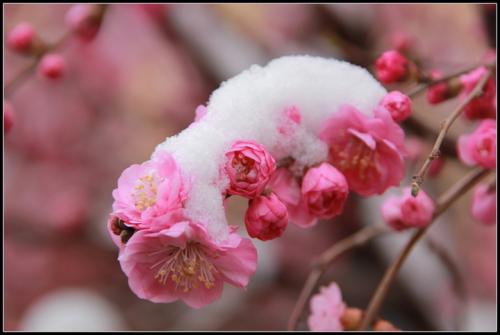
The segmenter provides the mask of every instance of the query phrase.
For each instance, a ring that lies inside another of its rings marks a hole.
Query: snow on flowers
[[[290,56],[274,60],[265,67],[254,66],[224,83],[212,95],[207,105],[198,107],[195,122],[179,134],[169,138],[157,147],[150,160],[127,168],[118,179],[118,188],[113,191],[114,202],[108,225],[110,236],[119,248],[119,261],[131,288],[138,297],[155,302],[171,302],[179,299],[195,309],[219,299],[225,282],[244,289],[257,266],[257,252],[250,239],[242,237],[226,222],[224,201],[231,196],[242,196],[250,200],[244,222],[250,237],[266,240],[277,238],[284,233],[289,221],[303,228],[311,227],[320,219],[329,219],[341,214],[350,190],[362,195],[380,194],[390,187],[398,185],[403,177],[404,133],[393,117],[399,121],[411,112],[407,99],[402,95],[395,101],[384,99],[387,92],[366,70],[345,62],[309,56]]]

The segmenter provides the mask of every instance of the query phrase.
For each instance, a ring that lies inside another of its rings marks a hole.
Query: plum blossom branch
[[[441,129],[430,153],[422,166],[416,175],[413,176],[412,187],[412,195],[416,197],[424,180],[424,178],[433,160],[440,156],[440,147],[450,127],[458,117],[466,106],[475,98],[481,95],[484,87],[491,74],[491,70],[489,70],[486,75],[484,75],[469,95],[441,124]]]
[[[53,44],[48,44],[44,45],[40,52],[35,55],[35,60],[18,73],[17,75],[6,84],[4,88],[4,92],[5,96],[11,96],[17,87],[18,87],[28,79],[34,70],[37,66],[40,60],[43,56],[49,52],[59,49],[66,41],[71,35],[71,32],[68,31],[60,38]]]
[[[416,231],[398,256],[386,271],[383,277],[370,301],[359,330],[363,330],[367,329],[377,315],[379,310],[390,287],[401,267],[413,249],[417,242],[421,239],[437,217],[450,207],[458,198],[464,194],[491,171],[481,168],[476,168],[448,189],[437,201],[437,205],[433,215],[433,221],[427,226]]]
[[[313,263],[313,268],[308,276],[293,310],[288,323],[288,330],[295,330],[300,319],[304,311],[306,305],[317,284],[329,265],[340,256],[351,249],[362,245],[374,238],[390,231],[381,226],[371,225],[361,229],[355,233],[347,237],[336,243],[321,254]]]
[[[481,63],[452,73],[448,75],[441,78],[435,79],[425,79],[422,84],[418,86],[408,93],[407,96],[411,98],[414,98],[423,92],[429,87],[438,83],[445,82],[460,76],[461,75],[469,72],[483,65],[482,63]],[[490,64],[485,64],[486,67],[490,68],[494,65]]]

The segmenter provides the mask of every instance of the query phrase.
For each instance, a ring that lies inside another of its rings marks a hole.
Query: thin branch
[[[484,177],[491,171],[481,168],[476,168],[452,186],[442,195],[438,198],[436,209],[433,215],[433,221],[427,226],[416,231],[395,260],[386,271],[383,278],[379,284],[369,304],[360,327],[360,331],[367,329],[377,315],[380,308],[391,285],[404,262],[416,244],[431,226],[436,218],[443,213],[446,209]]]
[[[433,160],[440,156],[440,147],[448,131],[451,126],[461,113],[466,105],[470,103],[475,98],[481,95],[484,87],[492,72],[488,71],[486,75],[484,75],[469,95],[441,124],[441,129],[430,153],[422,166],[416,175],[413,176],[412,189],[411,191],[413,196],[417,195],[424,180],[424,178]]]
[[[355,233],[337,242],[320,255],[313,263],[313,268],[309,274],[289,319],[288,326],[288,330],[295,330],[300,319],[303,313],[307,303],[319,280],[329,265],[341,255],[349,250],[362,245],[373,238],[388,232],[390,231],[381,226],[370,225],[361,229]]]
[[[491,68],[492,64],[476,64],[465,69],[457,71],[441,78],[427,81],[418,86],[408,93],[407,96],[411,98],[415,98],[418,95],[423,92],[429,87],[433,85],[453,79],[459,76],[469,72],[483,65],[484,65]]]

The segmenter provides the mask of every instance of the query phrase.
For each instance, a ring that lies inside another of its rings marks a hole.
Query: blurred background
[[[480,62],[489,50],[496,50],[496,5],[468,4],[371,5],[347,4],[318,5],[298,4],[115,4],[107,6],[98,35],[90,43],[71,36],[56,50],[66,59],[66,72],[59,80],[47,80],[34,71],[6,97],[14,109],[13,129],[4,136],[4,330],[285,330],[288,318],[310,268],[311,260],[338,240],[365,225],[381,221],[378,207],[381,197],[362,199],[351,196],[343,216],[306,230],[291,225],[282,238],[257,245],[259,256],[258,270],[246,292],[227,286],[220,301],[198,311],[179,303],[156,304],[140,300],[131,291],[117,261],[117,250],[107,234],[106,223],[112,202],[111,193],[121,172],[129,165],[147,160],[157,144],[191,124],[196,106],[207,103],[210,93],[222,82],[254,64],[265,65],[269,60],[283,55],[306,54],[343,59],[371,69],[374,59],[387,48],[404,48],[424,69],[439,69],[448,74]],[[469,215],[470,193],[453,206],[429,234],[450,253],[459,270],[465,297],[457,293],[455,282],[423,241],[404,267],[380,314],[403,330],[496,330],[496,226],[483,226],[473,221]],[[335,279],[343,291],[343,298],[350,306],[365,308],[386,267],[410,235],[403,233],[381,238],[336,260],[322,281],[323,285]],[[35,60],[10,51],[5,44],[7,34],[18,22],[30,22],[44,41],[56,42],[68,32],[64,17],[71,5],[3,5],[4,51],[4,86]],[[456,104],[456,100],[430,107],[423,96],[415,100],[415,118],[404,125],[408,133],[421,138],[428,151],[441,121]],[[453,157],[453,146],[439,176],[427,182],[431,194],[437,196],[468,170]],[[229,221],[242,226],[246,202],[231,199]],[[472,126],[461,119],[450,132],[449,142]],[[399,85],[389,88],[408,92],[412,87]],[[409,163],[408,176],[419,165]],[[308,329],[303,318],[298,329]]]

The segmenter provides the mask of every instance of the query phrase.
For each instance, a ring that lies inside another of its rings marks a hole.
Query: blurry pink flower
[[[275,160],[262,145],[254,141],[236,141],[232,146],[230,150],[225,153],[228,160],[225,166],[225,171],[229,177],[230,183],[228,194],[239,195],[249,198],[253,198],[260,194],[269,180],[276,167]]]
[[[391,196],[386,199],[382,205],[381,209],[383,218],[387,224],[397,231],[409,228],[423,228],[431,222],[435,206],[433,201],[422,189],[415,198],[411,194],[411,189],[408,187],[403,190],[403,196]]]
[[[279,237],[283,234],[288,224],[288,213],[286,207],[273,192],[268,195],[261,195],[249,201],[249,207],[246,212],[245,217],[245,223],[249,236],[265,241]]]
[[[203,226],[191,222],[185,221],[176,224],[170,228],[155,232],[144,230],[137,231],[120,251],[119,261],[124,272],[128,277],[129,286],[136,295],[140,298],[159,303],[171,302],[181,299],[192,308],[199,308],[211,303],[220,297],[225,281],[237,287],[244,288],[248,285],[249,278],[256,270],[257,255],[256,250],[250,240],[241,238],[238,234],[232,232],[226,240],[220,243],[214,241]]]
[[[496,86],[494,81],[491,77],[487,82],[483,90],[483,93],[478,97],[473,99],[470,103],[465,106],[464,111],[465,116],[470,119],[475,119],[496,118]],[[460,76],[460,82],[462,83],[463,87],[460,97],[464,99],[469,95],[483,77],[488,73],[488,69],[483,66],[464,75]]]
[[[446,82],[441,82],[436,84],[432,85],[428,88],[426,98],[427,96],[427,101],[431,104],[436,104],[440,103],[444,101],[448,98],[448,86]]]
[[[301,188],[299,183],[292,173],[287,168],[279,168],[273,173],[267,187],[269,187],[287,207],[288,213],[289,221],[303,228],[308,228],[314,226],[317,222],[317,218],[310,213],[304,200],[301,193]]]
[[[429,177],[433,178],[438,176],[442,170],[444,166],[446,161],[445,158],[441,157],[440,157],[433,159],[429,167],[427,174]]]
[[[8,35],[7,39],[7,43],[10,48],[18,52],[26,52],[30,50],[36,37],[34,29],[31,24],[22,22],[16,25]]]
[[[308,326],[311,331],[343,331],[343,326],[341,320],[343,314],[346,308],[345,304],[342,299],[342,295],[340,289],[336,283],[332,282],[329,286],[324,286],[320,288],[320,292],[312,297],[310,301],[310,307],[311,313],[308,319]]]
[[[457,148],[460,159],[467,165],[478,165],[487,168],[496,168],[496,121],[491,119],[487,119],[482,121],[478,127],[470,134],[460,136],[458,142]]]
[[[410,48],[411,42],[410,36],[405,32],[401,31],[396,31],[392,33],[391,33],[389,38],[391,47],[396,50],[402,52],[406,51]]]
[[[285,108],[284,113],[284,120],[278,127],[278,131],[282,134],[286,136],[290,135],[294,132],[294,128],[296,125],[300,125],[301,121],[301,114],[299,110],[296,106],[290,106]]]
[[[404,176],[404,167],[403,154],[405,154],[404,141],[404,133],[400,126],[394,122],[389,114],[383,109],[376,110],[374,118],[363,115],[354,107],[346,105],[325,122],[320,132],[320,138],[329,145],[329,162],[341,171],[347,179],[350,189],[364,196],[383,193],[387,188],[398,185]]]
[[[195,113],[195,117],[194,122],[196,122],[200,120],[205,116],[208,111],[206,107],[204,105],[200,105],[196,108]]]
[[[100,15],[99,10],[101,9],[94,4],[77,4],[72,6],[67,12],[65,17],[66,23],[70,29],[82,39],[86,41],[91,41],[97,34],[99,30],[100,26]]]
[[[408,74],[409,64],[408,60],[402,54],[395,50],[385,51],[375,62],[375,69],[377,77],[383,84],[388,84],[406,79]]]
[[[412,112],[412,104],[410,98],[406,95],[398,91],[393,91],[384,96],[384,97],[380,103],[380,105],[388,110],[391,116],[395,122],[402,122],[410,116]]]
[[[424,153],[425,149],[425,145],[421,139],[417,137],[407,137],[405,141],[405,147],[407,151],[407,159],[411,161],[416,162],[421,159]]]
[[[65,61],[63,57],[58,54],[46,54],[41,60],[38,66],[39,72],[43,76],[50,79],[57,79],[62,76],[65,70]]]
[[[3,105],[3,112],[4,128],[4,132],[5,134],[9,132],[12,127],[14,119],[13,107],[12,106],[9,102],[4,100]]]
[[[162,227],[172,225],[172,219],[171,215],[174,215],[176,210],[181,209],[189,191],[190,185],[183,177],[178,166],[170,154],[164,151],[158,151],[153,155],[152,159],[141,164],[135,164],[126,169],[122,174],[118,180],[118,186],[113,192],[114,201],[113,206],[113,214],[126,222],[127,225],[137,228],[147,228],[160,225]]]
[[[334,167],[328,163],[323,163],[320,165],[309,169],[303,178],[301,191],[305,202],[310,213],[320,218],[331,218],[342,213],[349,191],[347,182],[343,174]]]
[[[472,202],[471,213],[474,219],[484,224],[489,225],[496,223],[496,190],[489,190],[489,186],[486,184],[480,184],[475,188]]]

